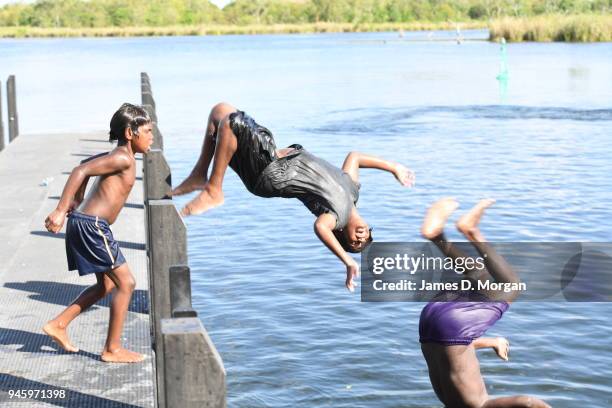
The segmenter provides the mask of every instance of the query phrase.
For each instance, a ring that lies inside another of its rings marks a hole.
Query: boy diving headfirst
[[[480,370],[476,349],[492,348],[502,360],[507,360],[509,345],[505,338],[486,338],[480,337],[500,319],[518,295],[518,291],[483,293],[449,292],[441,292],[441,298],[435,298],[424,307],[420,315],[419,329],[421,348],[428,366],[431,383],[436,394],[447,408],[551,408],[548,404],[537,398],[526,395],[492,398],[488,394]],[[485,209],[494,204],[494,199],[481,201],[457,221],[457,228],[468,239],[483,258],[485,267],[467,270],[464,274],[470,280],[484,280],[502,283],[519,283],[519,278],[507,262],[487,243],[478,226]],[[445,256],[454,259],[467,256],[452,243],[447,241],[443,230],[448,218],[459,205],[454,199],[441,199],[429,208],[422,227],[422,235],[436,245]]]
[[[226,103],[220,103],[215,106],[210,113],[202,149],[199,159],[188,177],[172,191],[174,195],[185,194],[200,189],[201,193],[183,208],[182,215],[193,215],[202,213],[224,203],[222,187],[223,178],[228,165],[236,172],[251,193],[263,197],[298,198],[317,218],[314,224],[315,235],[346,265],[347,275],[345,285],[350,291],[354,290],[353,278],[359,275],[358,265],[346,252],[361,252],[372,240],[369,226],[359,214],[356,207],[360,187],[358,176],[360,168],[373,168],[388,171],[404,186],[413,186],[414,174],[402,165],[354,151],[348,154],[341,169],[313,155],[297,144],[278,150],[271,132],[243,112]],[[207,172],[212,161],[213,165],[210,179]]]
[[[81,313],[115,289],[110,306],[110,318],[107,338],[101,356],[102,362],[129,363],[143,361],[144,355],[122,348],[121,343],[121,332],[135,285],[135,281],[110,229],[124,205],[135,181],[136,173],[135,154],[149,152],[153,139],[151,121],[147,112],[140,107],[125,103],[113,116],[110,123],[110,141],[117,140],[118,144],[114,150],[85,160],[71,172],[57,207],[45,220],[45,228],[54,234],[60,231],[68,214],[65,242],[69,270],[77,269],[80,276],[95,273],[97,283],[84,290],[65,310],[43,327],[43,331],[67,351],[77,352],[78,348],[72,345],[67,334],[67,326]],[[85,200],[83,199],[89,177],[99,176]]]

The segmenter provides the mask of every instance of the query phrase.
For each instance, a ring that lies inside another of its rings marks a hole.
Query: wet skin
[[[483,348],[493,348],[501,359],[507,360],[508,344],[505,339],[478,338],[468,345],[450,345],[434,343],[422,343],[421,348],[428,367],[431,384],[438,398],[449,408],[550,408],[548,404],[536,398],[522,395],[490,399],[481,372],[476,350]],[[495,281],[518,281],[518,277],[499,255],[489,247],[478,226],[484,211],[493,204],[495,200],[487,199],[481,201],[457,221],[456,227],[474,246],[480,253],[484,248],[489,256],[485,262],[487,275],[491,276]],[[428,210],[421,231],[423,237],[433,242],[448,257],[466,256],[451,243],[446,240],[443,233],[444,227],[449,217],[458,208],[458,204],[452,197],[436,201]],[[517,295],[513,293],[506,301],[511,303]]]
[[[229,115],[237,111],[235,107],[226,103],[220,103],[214,106],[209,116],[204,140],[200,156],[189,176],[172,191],[175,196],[198,190],[202,191],[182,209],[181,214],[185,216],[201,214],[223,204],[224,198],[222,187],[225,172],[238,146],[237,138],[230,126]],[[345,251],[335,234],[337,220],[332,214],[326,213],[318,216],[314,225],[315,234],[330,251],[340,259],[346,267],[347,277],[345,284],[350,291],[354,290],[354,278],[359,275],[358,265]],[[406,188],[414,185],[414,174],[402,165],[362,153],[351,152],[347,156],[342,168],[357,183],[360,168],[372,168],[389,172]],[[361,251],[370,237],[369,227],[359,215],[354,205],[343,233],[350,248],[355,251]],[[281,149],[276,151],[277,157],[283,157],[290,153],[291,149]],[[208,170],[211,162],[213,166],[209,179]]]
[[[51,232],[56,233],[61,230],[67,213],[78,207],[81,213],[106,219],[111,225],[115,221],[126,201],[135,181],[136,163],[135,154],[149,151],[153,141],[152,124],[139,126],[137,133],[133,133],[128,127],[125,131],[126,141],[107,154],[100,155],[85,161],[73,170],[67,182],[57,207],[45,220],[45,227]],[[67,332],[68,325],[83,311],[110,293],[114,292],[111,302],[108,334],[101,356],[102,361],[117,363],[132,363],[142,361],[145,356],[121,347],[121,333],[131,297],[135,286],[135,282],[127,264],[125,263],[104,273],[96,273],[97,283],[87,288],[63,311],[43,327],[43,331],[68,352],[75,352],[79,349],[71,344]],[[89,177],[98,177],[86,199],[81,203]]]

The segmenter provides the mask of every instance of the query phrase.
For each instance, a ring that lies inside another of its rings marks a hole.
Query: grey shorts
[[[229,115],[229,125],[236,137],[238,145],[237,149],[229,163],[230,167],[236,172],[250,192],[255,194],[255,187],[258,179],[263,170],[272,162],[277,159],[276,152],[276,145],[272,133],[266,128],[256,123],[254,119],[240,110]]]

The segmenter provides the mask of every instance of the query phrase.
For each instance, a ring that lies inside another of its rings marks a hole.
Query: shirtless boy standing
[[[111,301],[108,334],[101,356],[103,362],[128,363],[143,361],[144,355],[122,348],[120,337],[130,301],[135,285],[135,281],[112,233],[109,226],[114,223],[126,201],[135,181],[136,173],[135,154],[149,151],[153,140],[151,120],[146,111],[140,107],[125,103],[114,114],[110,123],[109,141],[118,141],[117,147],[110,152],[97,155],[85,160],[71,172],[57,207],[45,220],[45,228],[54,234],[60,231],[68,214],[65,243],[69,269],[78,271],[80,276],[95,273],[97,283],[87,288],[61,313],[43,327],[43,331],[67,351],[76,353],[79,349],[72,345],[67,334],[67,327],[79,314],[116,289]],[[89,177],[99,176],[85,200],[83,199]]]

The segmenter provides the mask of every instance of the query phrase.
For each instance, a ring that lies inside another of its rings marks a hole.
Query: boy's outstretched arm
[[[389,161],[370,155],[358,152],[350,152],[347,156],[342,167],[343,171],[349,174],[354,181],[358,182],[359,168],[371,168],[383,170],[392,173],[395,177],[403,186],[410,187],[414,186],[415,177],[413,172],[401,164]]]
[[[333,234],[333,229],[336,224],[336,219],[332,214],[327,213],[319,215],[314,224],[314,231],[318,238],[324,243],[326,247],[342,261],[346,267],[346,278],[345,285],[349,291],[354,292],[355,286],[353,279],[359,276],[359,267],[356,261],[350,256],[346,252]]]
[[[48,215],[45,221],[45,226],[48,231],[55,233],[59,232],[63,226],[66,214],[70,209],[76,198],[77,194],[82,187],[86,179],[93,176],[105,175],[115,173],[129,168],[131,160],[128,154],[123,152],[113,152],[113,153],[99,157],[74,168],[67,181],[56,209]]]

